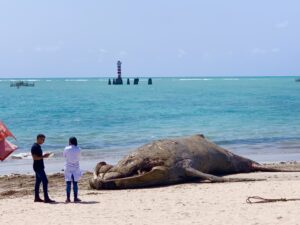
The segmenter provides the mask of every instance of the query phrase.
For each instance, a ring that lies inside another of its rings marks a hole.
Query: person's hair
[[[37,137],[37,139],[44,138],[45,140],[45,135],[43,134],[38,134]]]
[[[69,143],[72,145],[77,146],[77,141],[76,137],[70,137],[69,139]]]

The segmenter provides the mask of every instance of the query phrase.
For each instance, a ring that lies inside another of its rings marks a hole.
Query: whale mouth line
[[[147,158],[142,161],[142,162],[135,165],[131,166],[132,167],[126,170],[128,171],[124,173],[120,172],[114,176],[110,177],[108,175],[111,171],[113,174],[114,170],[114,169],[106,171],[107,177],[107,179],[102,179],[107,181],[109,180],[127,178],[140,177],[147,174],[152,171],[153,171],[153,168],[160,166],[164,166],[164,162],[162,160],[158,159],[151,159]]]
[[[122,181],[133,179],[131,180],[142,178],[142,177],[150,175],[151,177],[151,174],[158,170],[161,171],[161,170],[165,171],[165,167],[157,166],[155,166],[151,168],[147,167],[149,168],[142,170],[135,170],[131,172],[133,173],[128,174],[125,176],[117,177],[106,179],[101,179],[101,181],[105,183],[108,182]]]
[[[98,184],[98,190],[99,188],[110,189],[116,189],[123,188],[121,187],[125,184],[133,183],[132,184],[136,183],[140,183],[141,180],[145,179],[144,176],[146,176],[151,173],[152,169],[151,171],[140,173],[141,174],[136,173],[132,173],[130,176],[118,177],[113,178],[109,179],[101,179],[97,181],[101,181]]]
[[[141,174],[133,174],[129,176],[119,177],[114,178],[105,180],[102,181],[107,182],[119,180],[124,180],[132,178],[138,178],[143,176],[149,173],[150,171],[146,172],[145,172]]]
[[[142,169],[135,170],[130,173],[123,176],[107,179],[103,179],[103,181],[113,181],[119,179],[137,178],[141,177],[151,172],[152,171],[152,167],[150,170],[150,168],[148,169],[140,170]]]

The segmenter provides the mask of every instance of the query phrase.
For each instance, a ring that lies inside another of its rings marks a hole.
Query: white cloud
[[[119,52],[119,56],[122,57],[127,55],[129,54],[125,51],[123,50]]]
[[[257,48],[257,47],[253,49],[250,51],[254,54],[259,55],[264,55],[270,53],[277,53],[281,50],[280,49],[275,47],[271,49],[267,49]]]
[[[60,50],[60,46],[56,45],[58,46],[38,46],[34,48],[34,51],[37,52],[53,53],[58,52]]]
[[[102,62],[103,62],[105,56],[107,55],[108,51],[104,49],[99,49],[98,52],[98,57],[97,61],[101,63]]]
[[[287,21],[282,21],[276,24],[275,27],[279,29],[283,29],[287,27],[288,27],[289,23],[289,21],[285,20]]]
[[[17,48],[17,53],[24,53],[25,52],[23,48],[19,48],[18,50]]]
[[[184,57],[187,53],[184,49],[178,49],[177,53],[177,57],[180,58]]]
[[[267,50],[259,48],[254,48],[253,50],[252,48],[252,53],[255,54],[259,54],[260,55],[268,53],[267,52]]]
[[[226,52],[226,55],[229,56],[233,56],[234,52],[233,54],[233,51],[230,50]]]
[[[104,49],[100,49],[99,52],[103,54],[107,53],[108,51]]]
[[[278,48],[272,48],[271,51],[273,53],[277,53],[281,50]]]

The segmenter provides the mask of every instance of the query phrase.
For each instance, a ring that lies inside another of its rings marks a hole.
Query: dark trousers
[[[38,199],[39,197],[39,188],[42,181],[44,196],[45,201],[46,200],[49,199],[48,192],[48,180],[46,174],[44,170],[39,170],[35,171],[36,176],[35,183],[35,199]]]
[[[74,181],[74,177],[72,174],[73,189],[74,195],[74,199],[77,199],[78,197],[78,184],[76,183],[79,183]],[[71,181],[67,181],[66,183],[66,187],[67,199],[70,199],[71,189]]]

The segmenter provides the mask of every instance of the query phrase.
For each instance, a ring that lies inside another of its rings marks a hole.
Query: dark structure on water
[[[111,80],[109,77],[108,84],[109,85],[123,85],[122,73],[121,66],[122,62],[120,61],[121,60],[117,61],[117,78],[113,78],[111,82]],[[138,85],[139,83],[139,78],[134,78],[133,83],[134,85]],[[152,78],[149,78],[148,81],[148,85],[152,85]],[[130,80],[131,79],[127,78],[127,85],[130,85]]]
[[[10,87],[15,87],[20,88],[21,86],[28,87],[34,87],[35,85],[35,83],[34,82],[22,81],[13,81],[10,83]]]
[[[134,85],[138,85],[139,81],[139,78],[134,78]]]
[[[115,85],[122,85],[123,83],[123,81],[121,75],[121,63],[122,65],[121,61],[118,61],[117,64],[117,72],[118,76],[115,80]]]

